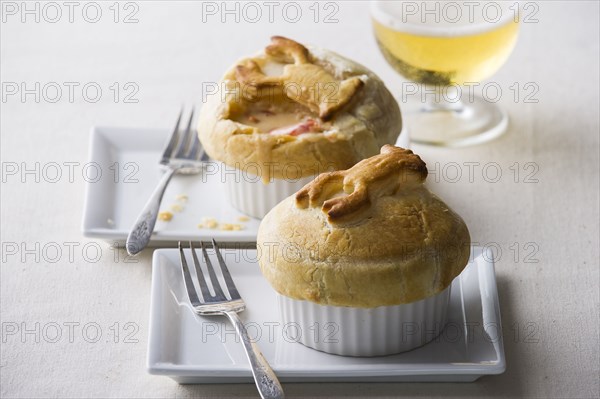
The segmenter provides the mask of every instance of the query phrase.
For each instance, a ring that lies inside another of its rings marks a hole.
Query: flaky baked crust
[[[258,170],[265,181],[273,177],[281,179],[315,175],[324,171],[346,169],[363,159],[376,154],[382,145],[396,142],[402,126],[400,111],[397,102],[378,77],[366,68],[333,52],[313,47],[306,47],[289,39],[276,36],[265,50],[256,56],[240,60],[227,72],[220,83],[218,93],[209,96],[200,113],[198,124],[199,137],[206,151],[213,158],[240,170],[251,163],[253,174]],[[253,104],[265,100],[276,104],[286,101],[291,101],[313,113],[315,117],[328,125],[324,132],[306,133],[299,136],[260,133],[256,127],[240,122],[238,116]],[[271,65],[282,66],[283,70],[275,74],[266,72]]]
[[[289,197],[268,213],[261,223],[257,240],[260,255],[259,262],[263,275],[280,294],[296,299],[307,300],[326,305],[360,307],[372,307],[405,304],[426,298],[442,292],[467,265],[470,254],[470,236],[463,219],[422,185],[428,173],[424,162],[409,150],[384,145],[380,155],[361,161],[349,170],[323,174],[299,191],[296,196]]]

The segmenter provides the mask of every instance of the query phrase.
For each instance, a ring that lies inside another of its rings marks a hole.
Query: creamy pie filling
[[[332,127],[330,123],[324,122],[317,116],[313,114],[310,110],[297,104],[280,104],[256,103],[249,107],[240,115],[235,119],[240,123],[257,128],[260,133],[276,135],[282,135],[297,136],[308,133],[322,133]]]

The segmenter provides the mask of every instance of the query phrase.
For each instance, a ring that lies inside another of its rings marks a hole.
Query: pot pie
[[[332,353],[367,356],[397,353],[421,345],[436,337],[408,337],[401,335],[407,323],[417,323],[424,329],[440,331],[444,324],[451,283],[467,265],[470,254],[470,236],[464,220],[424,186],[427,170],[425,163],[409,150],[385,144],[380,154],[364,160],[347,170],[324,173],[272,209],[261,222],[257,242],[261,255],[259,262],[263,274],[277,292],[284,322],[298,322],[307,328],[316,321],[322,323],[333,322],[340,326],[340,342],[328,346],[321,342],[301,342],[309,346]],[[382,342],[380,335],[386,332],[391,341]],[[372,342],[365,338],[373,335]]]
[[[252,200],[255,195],[245,189],[260,190],[255,183],[261,179],[265,186],[278,180],[295,183],[288,187],[280,185],[274,188],[276,201],[262,211],[245,213],[262,213],[261,217],[274,205],[300,188],[316,175],[324,171],[346,169],[365,158],[376,154],[382,145],[396,143],[402,127],[402,120],[398,104],[379,78],[366,68],[331,51],[304,45],[277,35],[260,54],[239,60],[224,74],[217,93],[208,98],[199,115],[198,131],[201,142],[210,157],[224,163],[225,167],[243,172],[245,176],[237,177],[235,190],[246,190],[232,195]],[[273,194],[258,193],[264,200]],[[252,186],[245,187],[250,179]]]

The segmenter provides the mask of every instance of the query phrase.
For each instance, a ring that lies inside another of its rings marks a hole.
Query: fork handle
[[[126,247],[127,251],[130,255],[134,255],[142,251],[148,244],[152,235],[157,218],[161,201],[169,182],[177,170],[177,168],[169,167],[164,174],[138,217],[129,234],[126,241]]]
[[[285,398],[283,389],[277,377],[264,357],[259,348],[255,343],[250,340],[246,329],[236,312],[229,311],[224,313],[233,324],[237,333],[240,337],[252,369],[252,373],[261,398],[266,399],[276,399]]]

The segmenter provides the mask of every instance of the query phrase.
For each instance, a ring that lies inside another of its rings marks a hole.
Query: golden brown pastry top
[[[308,49],[295,41],[279,36],[273,36],[272,44],[266,47],[265,53],[277,61],[284,63],[283,74],[278,76],[268,76],[264,74],[258,64],[252,60],[245,60],[235,67],[237,81],[258,88],[266,86],[281,87],[286,97],[305,106],[317,114],[323,120],[329,120],[335,112],[350,102],[357,90],[363,86],[363,81],[357,77],[353,77],[340,81],[333,76],[322,66],[311,62]],[[334,90],[327,90],[330,86]]]
[[[391,146],[383,146],[381,154],[360,162],[349,170],[323,174],[297,193],[276,206],[261,222],[257,240],[261,255],[259,262],[262,272],[274,288],[282,295],[328,305],[360,307],[372,307],[407,303],[423,299],[443,291],[466,266],[470,253],[470,236],[464,221],[443,202],[429,191],[423,184],[427,174],[425,163],[409,150]]]
[[[302,172],[300,177],[314,175],[324,171],[344,169],[369,156],[374,155],[383,144],[395,143],[402,126],[398,104],[378,77],[362,66],[330,51],[305,46],[287,38],[275,36],[270,44],[258,55],[240,60],[226,73],[221,83],[219,92],[209,97],[201,110],[198,126],[199,136],[208,154],[213,158],[240,169],[249,164],[257,165],[264,180],[286,177],[285,171],[291,163]],[[270,123],[287,114],[289,122]]]
[[[347,170],[323,173],[296,194],[296,203],[299,208],[320,207],[327,214],[328,220],[331,224],[348,223],[359,221],[369,209],[372,203],[382,196],[393,195],[400,189],[412,189],[414,185],[423,183],[427,176],[427,168],[423,161],[409,150],[389,145],[384,145],[381,150],[381,154],[361,161],[351,168]],[[333,195],[343,191],[346,195],[333,197]]]

